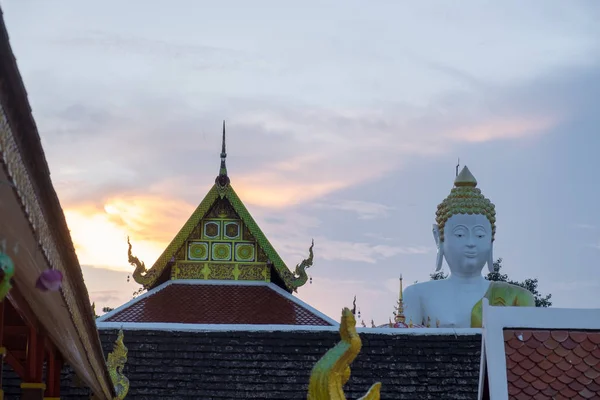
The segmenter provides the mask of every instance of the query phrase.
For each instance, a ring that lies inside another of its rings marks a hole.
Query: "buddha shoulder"
[[[490,301],[490,304],[494,305],[496,303],[506,303],[500,305],[511,306],[535,306],[535,297],[531,292],[521,286],[505,282],[499,282],[495,281],[491,283],[486,296]]]
[[[446,286],[447,283],[445,279],[440,280],[434,280],[422,282],[415,283],[407,287],[404,291],[404,297],[418,296],[425,292],[429,293],[433,290],[436,290]]]

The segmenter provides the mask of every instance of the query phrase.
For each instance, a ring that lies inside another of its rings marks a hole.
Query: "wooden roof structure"
[[[10,44],[3,16],[0,14],[0,238],[6,245],[6,254],[14,260],[15,270],[13,287],[0,306],[0,331],[1,349],[6,352],[5,360],[21,378],[21,391],[32,392],[32,398],[59,397],[60,364],[69,363],[85,384],[90,387],[98,398],[112,399],[115,394],[102,350],[86,286],[59,200],[51,182],[50,173],[22,80]],[[63,277],[62,288],[58,291],[44,292],[36,288],[36,279],[44,272],[52,269],[60,271]],[[45,368],[46,382],[42,382]]]

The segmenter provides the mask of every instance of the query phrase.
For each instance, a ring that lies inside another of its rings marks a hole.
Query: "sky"
[[[600,309],[600,230],[599,185],[600,113],[600,3],[595,1],[509,0],[500,2],[475,0],[385,1],[306,1],[295,4],[273,0],[215,2],[183,0],[153,1],[0,0],[12,45],[29,96],[55,186],[65,212],[91,298],[98,308],[119,306],[129,300],[138,286],[128,279],[126,236],[130,235],[136,254],[151,266],[212,186],[219,167],[221,120],[227,120],[228,171],[234,188],[290,269],[305,257],[312,237],[315,241],[315,264],[309,271],[314,281],[299,289],[298,297],[335,319],[356,295],[362,319],[380,324],[391,318],[398,293],[398,277],[402,273],[405,284],[427,280],[435,268],[435,245],[431,230],[437,205],[450,193],[458,157],[476,177],[484,195],[496,204],[498,222],[494,253],[512,279],[538,278],[541,293],[550,293],[555,307]]]

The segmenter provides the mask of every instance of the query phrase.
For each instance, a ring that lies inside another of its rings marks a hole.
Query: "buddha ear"
[[[437,224],[433,224],[432,229],[433,234],[436,245],[439,249],[440,245],[440,236],[439,227]]]
[[[440,235],[439,228],[437,224],[433,224],[433,230],[432,228],[434,238],[436,243],[437,251],[436,269],[435,272],[439,272],[442,268],[443,258],[443,247],[442,243],[440,239]]]
[[[492,273],[494,272],[494,265],[493,246],[493,240],[490,248],[489,257],[489,258],[487,262],[489,272]]]

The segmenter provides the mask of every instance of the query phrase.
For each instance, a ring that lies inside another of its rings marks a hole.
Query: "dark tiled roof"
[[[268,286],[183,284],[170,284],[163,288],[108,318],[106,322],[182,323],[199,324],[267,324],[331,326],[331,324],[307,309],[278,293]]]
[[[340,340],[338,331],[288,332],[196,332],[125,331],[125,343],[129,350],[125,373],[132,384],[127,399],[263,399],[306,399],[310,372],[315,363]],[[363,349],[351,366],[352,375],[344,390],[348,398],[358,398],[364,395],[370,386],[377,381],[383,382],[381,399],[477,399],[481,341],[480,335],[462,336],[448,335],[362,334]],[[105,353],[110,351],[117,335],[117,331],[100,331]]]
[[[74,400],[89,399],[91,392],[89,388],[81,386],[76,386],[74,377],[75,375],[71,367],[67,365],[63,367],[61,374],[61,391],[60,400]],[[20,385],[22,381],[14,371],[8,364],[4,363],[2,367],[2,388],[4,391],[4,400],[21,400],[21,392]]]
[[[514,330],[504,329],[504,335],[509,397],[516,399],[552,399],[556,398],[585,399],[600,398],[600,331],[546,330]]]

